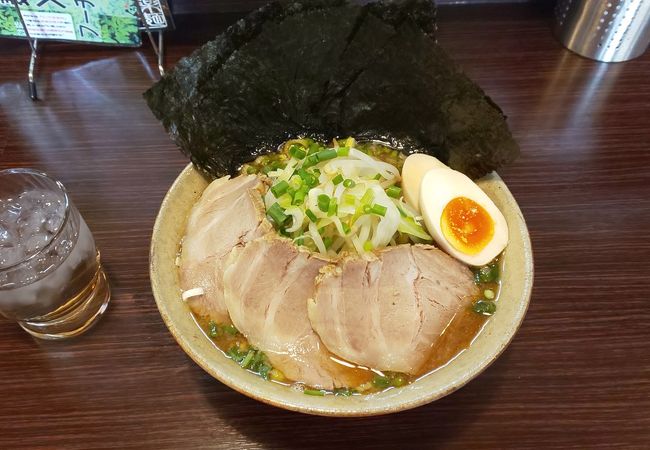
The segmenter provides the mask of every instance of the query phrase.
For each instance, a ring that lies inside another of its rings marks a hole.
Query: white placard
[[[75,40],[77,39],[75,32],[73,20],[71,14],[62,13],[44,12],[26,11],[22,11],[22,15],[29,33],[32,38]]]

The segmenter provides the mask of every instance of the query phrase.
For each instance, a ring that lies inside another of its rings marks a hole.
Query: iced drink
[[[55,339],[77,335],[89,328],[104,311],[110,298],[109,288],[99,258],[93,237],[84,220],[68,198],[62,185],[40,173],[24,169],[14,169],[0,172],[0,313],[9,319],[15,320],[26,330],[37,337]]]

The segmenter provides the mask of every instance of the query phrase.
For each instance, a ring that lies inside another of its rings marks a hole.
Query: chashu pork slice
[[[273,227],[265,218],[265,211],[261,196],[264,186],[261,180],[255,175],[246,175],[234,178],[224,177],[213,181],[205,190],[193,208],[188,219],[185,236],[183,240],[180,263],[180,280],[183,291],[199,288],[196,292],[203,293],[187,298],[187,303],[195,314],[208,317],[218,323],[230,323],[228,312],[223,299],[223,265],[234,247],[255,239],[267,233]]]
[[[432,346],[458,311],[467,306],[478,293],[471,270],[432,245],[402,245],[377,252],[376,257],[371,262],[358,257],[346,257],[337,264],[326,267],[318,280],[315,296],[308,301],[308,313],[312,326],[328,349],[338,356],[356,364],[380,370],[416,374],[430,356]]]
[[[307,299],[313,295],[315,279],[327,261],[298,248],[289,240],[271,233],[233,251],[224,274],[224,285],[225,301],[232,320],[237,329],[246,336],[250,344],[265,352],[272,365],[283,372],[287,378],[315,387],[327,389],[358,384],[354,370],[333,361],[317,335],[313,332],[307,313]]]

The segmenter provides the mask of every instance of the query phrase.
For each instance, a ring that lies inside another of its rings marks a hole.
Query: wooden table
[[[157,79],[152,51],[46,44],[38,77],[42,101],[31,103],[26,92],[27,43],[7,40],[0,41],[0,167],[34,167],[47,171],[66,185],[97,238],[113,289],[113,299],[105,318],[90,332],[79,339],[57,343],[35,341],[13,323],[0,321],[0,448],[313,448],[650,448],[650,53],[635,61],[608,65],[583,59],[563,49],[550,35],[550,12],[533,6],[447,7],[440,11],[440,42],[509,114],[509,123],[522,148],[522,158],[500,173],[518,200],[528,223],[535,253],[536,277],[532,301],[524,324],[508,350],[485,373],[458,392],[432,404],[392,416],[361,419],[336,419],[306,416],[263,405],[235,392],[208,376],[183,353],[162,322],[152,297],[148,275],[148,252],[151,229],[163,195],[186,162],[142,101],[141,93]],[[168,63],[173,63],[207,38],[178,38],[170,44]],[[224,16],[200,22],[214,34],[233,18]],[[200,27],[181,20],[177,36]]]

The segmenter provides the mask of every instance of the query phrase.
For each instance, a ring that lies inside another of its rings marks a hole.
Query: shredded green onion
[[[402,193],[402,189],[396,186],[391,186],[386,189],[386,193],[389,197],[396,198],[400,198]]]
[[[399,161],[399,152],[386,150],[369,154],[362,148],[358,148],[354,138],[348,138],[328,148],[306,138],[286,143],[283,153],[278,157],[269,155],[267,164],[275,167],[267,172],[273,186],[263,195],[267,213],[279,233],[314,251],[331,256],[335,256],[345,251],[363,254],[395,243],[432,241],[424,228],[418,213],[403,202],[400,184],[401,178],[397,166],[374,157],[373,154],[394,162]],[[261,166],[258,171],[264,170],[268,166]]]

